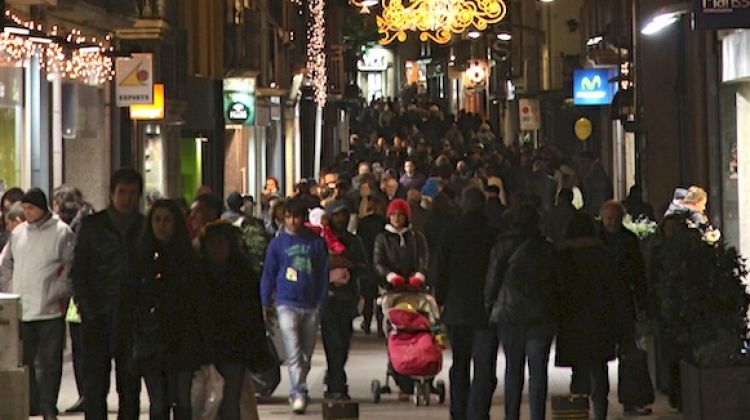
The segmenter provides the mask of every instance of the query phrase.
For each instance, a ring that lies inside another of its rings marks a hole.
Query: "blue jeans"
[[[289,395],[290,399],[300,396],[307,397],[307,387],[306,380],[311,366],[310,362],[314,349],[319,318],[318,309],[302,309],[283,305],[277,307],[279,325],[287,356],[288,369],[291,387]]]
[[[470,386],[467,414],[467,420],[489,420],[489,414],[492,402],[492,397],[497,385],[497,377],[496,372],[497,366],[497,356],[499,341],[496,328],[492,327],[479,328],[474,331],[472,339],[472,349],[471,351],[474,369],[473,375],[473,379]]]
[[[530,326],[500,325],[498,329],[506,358],[505,383],[505,420],[518,420],[520,416],[520,409],[525,377],[525,365],[528,360],[529,372],[529,403],[531,420],[544,420],[546,409],[549,355],[554,334],[554,329],[549,326]]]

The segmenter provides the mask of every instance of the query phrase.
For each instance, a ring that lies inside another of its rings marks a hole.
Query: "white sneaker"
[[[304,414],[306,410],[307,402],[305,397],[301,395],[297,395],[293,400],[291,404],[292,410],[294,414]]]

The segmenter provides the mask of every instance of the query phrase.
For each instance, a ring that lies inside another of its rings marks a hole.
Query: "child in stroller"
[[[415,405],[430,405],[431,395],[436,395],[439,403],[445,402],[445,384],[442,380],[434,381],[435,376],[442,370],[444,336],[439,321],[439,309],[433,296],[424,290],[393,290],[381,297],[381,306],[385,315],[384,329],[387,333],[387,348],[389,363],[384,387],[377,378],[372,381],[371,388],[374,403],[380,402],[381,393],[390,393],[389,379],[393,378],[403,390],[406,381],[414,385],[412,398]]]

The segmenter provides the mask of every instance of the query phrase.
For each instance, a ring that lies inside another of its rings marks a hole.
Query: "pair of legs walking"
[[[291,387],[289,397],[291,402],[300,397],[307,399],[308,392],[306,379],[310,369],[310,362],[314,349],[319,316],[317,309],[303,309],[282,305],[277,307],[279,325],[287,355],[288,369]]]
[[[451,405],[450,410],[452,420],[488,420],[492,397],[497,384],[496,369],[497,352],[499,343],[497,333],[494,328],[482,328],[470,326],[448,326],[448,333],[453,355],[453,363],[449,372]],[[475,366],[473,380],[470,375],[472,361]]]
[[[65,323],[63,318],[48,320],[23,322],[21,328],[23,343],[23,364],[28,367],[30,379],[30,410],[33,414],[52,415],[57,415],[57,403],[62,373],[63,355],[63,345],[65,338]]]
[[[572,369],[571,394],[584,394],[589,395],[594,407],[595,420],[603,420],[607,418],[609,388],[608,367],[606,362],[598,363],[593,362],[574,366]]]
[[[348,397],[347,377],[345,370],[345,365],[348,358],[352,333],[352,322],[351,309],[353,302],[345,300],[328,299],[322,309],[321,316],[321,331],[323,344],[327,361],[326,382],[326,396],[333,398],[343,398]]]
[[[525,377],[525,367],[528,361],[530,375],[529,386],[529,402],[532,420],[544,420],[546,412],[547,382],[548,377],[547,368],[554,330],[548,327],[532,327],[503,325],[496,328],[481,328],[449,326],[448,331],[453,353],[453,364],[450,371],[451,415],[452,420],[487,420],[497,382],[496,373],[496,363],[498,344],[502,343],[506,359],[505,382],[505,419],[510,420],[520,419],[520,409]],[[475,367],[473,381],[469,380],[470,367],[472,359]]]
[[[84,365],[86,376],[84,394],[86,398],[85,409],[86,420],[107,420],[107,405],[106,400],[110,385],[110,373],[113,357],[115,361],[116,377],[116,386],[119,399],[119,407],[118,420],[138,420],[140,413],[140,396],[141,386],[140,377],[134,374],[131,368],[127,342],[120,335],[115,327],[112,319],[104,315],[91,319],[86,319],[82,325],[83,329],[83,345],[86,350]]]
[[[176,372],[148,374],[144,376],[150,402],[150,420],[170,420],[170,412],[173,412],[175,420],[192,420],[191,399],[191,390],[193,375],[193,370]]]

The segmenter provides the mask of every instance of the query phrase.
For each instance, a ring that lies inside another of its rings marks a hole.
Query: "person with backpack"
[[[529,407],[532,420],[541,420],[545,419],[548,375],[548,364],[551,346],[555,331],[557,300],[557,274],[555,251],[552,245],[542,235],[539,228],[539,215],[534,207],[523,205],[510,213],[512,229],[500,236],[492,251],[486,277],[484,302],[491,324],[496,325],[506,358],[505,383],[505,419],[510,420],[519,420],[524,383],[525,363],[529,364]]]

